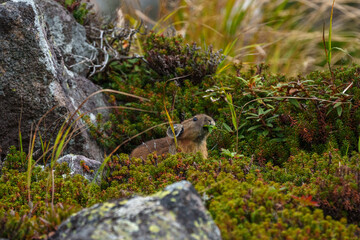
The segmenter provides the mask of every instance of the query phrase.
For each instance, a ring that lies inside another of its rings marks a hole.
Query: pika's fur
[[[209,134],[209,128],[204,125],[215,125],[215,121],[210,117],[204,114],[200,114],[184,121],[180,124],[174,124],[176,138],[178,145],[182,152],[189,153],[193,153],[200,152],[204,158],[208,158],[207,146],[206,141]],[[162,138],[149,141],[141,145],[134,149],[130,155],[130,158],[139,158],[146,159],[147,155],[151,153],[156,151],[160,155],[169,153],[171,154],[175,154],[176,150],[173,133],[170,126],[167,131],[167,137]]]

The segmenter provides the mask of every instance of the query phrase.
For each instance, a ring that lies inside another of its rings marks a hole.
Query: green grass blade
[[[107,163],[111,158],[112,155],[110,155],[106,157],[100,166],[98,170],[97,170],[91,183],[95,183],[96,180],[99,174],[102,174],[104,168]]]
[[[227,29],[227,25],[229,24],[229,20],[233,9],[235,4],[235,0],[228,0],[226,4],[225,11],[225,16],[223,20],[223,25],[222,29]]]
[[[185,6],[181,6],[179,7],[164,17],[158,21],[156,23],[152,29],[152,30],[156,30],[161,24],[162,23],[167,21],[168,20],[181,10],[187,7]]]
[[[224,50],[224,53],[222,53],[226,56],[229,55],[232,50],[237,42],[239,40],[236,38],[231,42],[227,44]],[[220,74],[221,73],[227,69],[231,66],[231,63],[229,63],[225,64],[226,60],[225,58],[218,66],[218,68],[216,72],[216,74]]]
[[[177,142],[176,134],[174,128],[172,120],[168,112],[166,106],[165,108],[166,116],[167,116],[172,132],[173,132],[174,140],[176,148],[178,147]]]
[[[23,154],[23,149],[22,136],[20,130],[19,132],[19,137],[20,151],[21,154],[20,155],[21,163],[23,164],[24,163]]]
[[[55,157],[51,163],[51,167],[53,167],[54,163],[56,162],[63,150],[64,144],[71,129],[71,127],[69,127],[63,136],[60,142],[59,143],[58,148],[57,146]]]
[[[229,64],[225,64],[223,67],[222,64],[220,64],[216,72],[216,74],[219,74],[223,72],[229,68],[231,65],[232,67],[232,63],[227,63]]]
[[[224,50],[224,55],[229,55],[229,54],[233,48],[236,43],[237,43],[238,39],[237,37],[236,39],[235,39],[231,42],[227,44]]]
[[[61,141],[62,133],[63,126],[62,126],[56,137],[53,147],[53,151],[51,160],[52,162],[55,156],[55,152],[60,141]]]

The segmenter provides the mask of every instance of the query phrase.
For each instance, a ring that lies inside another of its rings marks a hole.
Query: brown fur
[[[193,153],[200,152],[205,159],[208,155],[206,141],[209,134],[208,128],[204,127],[204,125],[215,125],[214,120],[210,117],[204,114],[200,114],[193,117],[182,122],[181,125],[183,125],[183,131],[177,138],[178,147],[180,148],[182,152],[189,153]],[[169,153],[174,154],[176,153],[176,149],[174,139],[168,136],[163,138],[152,140],[142,144],[133,150],[129,158],[141,158],[146,159],[147,155],[151,153],[156,151],[160,155]],[[194,118],[197,118],[197,121],[194,121]]]

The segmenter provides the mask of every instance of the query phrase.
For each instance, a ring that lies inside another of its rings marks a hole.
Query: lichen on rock
[[[165,188],[165,190],[151,196],[145,197],[136,196],[126,201],[120,200],[97,204],[74,215],[60,225],[57,232],[51,239],[55,240],[62,239],[215,239],[221,239],[220,231],[203,205],[200,197],[189,181],[181,181]]]

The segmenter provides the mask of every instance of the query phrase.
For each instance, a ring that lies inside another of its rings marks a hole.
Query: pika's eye
[[[199,118],[195,117],[194,116],[193,121],[197,121],[198,119]]]

